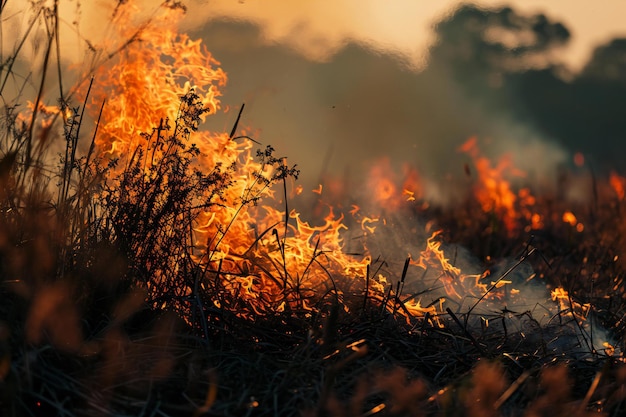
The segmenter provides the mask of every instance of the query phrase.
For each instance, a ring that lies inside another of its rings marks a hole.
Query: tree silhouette
[[[554,52],[569,41],[570,33],[564,24],[552,21],[543,14],[521,15],[511,8],[485,9],[472,5],[464,5],[434,27],[439,41],[431,48],[428,72],[444,73],[478,105],[483,107],[485,118],[505,115],[509,119],[525,125],[560,144],[571,152],[583,152],[594,165],[595,170],[621,169],[620,150],[626,133],[626,43],[626,39],[615,39],[596,48],[590,60],[579,74],[572,74],[558,61]]]
[[[603,82],[614,82],[626,85],[626,38],[618,38],[611,40],[608,44],[597,47],[593,53],[591,60],[587,63],[581,73],[581,79],[593,80]]]
[[[453,15],[437,24],[434,29],[439,41],[430,49],[431,67],[437,70],[446,68],[452,73],[456,80],[474,89],[493,88],[501,87],[507,74],[516,73],[532,68],[551,66],[551,52],[556,48],[565,45],[571,36],[564,24],[550,21],[544,14],[525,16],[519,14],[509,7],[498,9],[484,9],[467,4],[460,7]]]

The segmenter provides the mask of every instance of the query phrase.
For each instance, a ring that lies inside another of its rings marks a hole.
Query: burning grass
[[[416,170],[406,169],[404,179],[393,178],[389,163],[373,170],[369,183],[378,194],[346,211],[323,204],[323,186],[316,192],[326,215],[308,222],[290,206],[288,188],[299,172],[269,146],[263,147],[245,135],[237,136],[239,117],[230,134],[202,131],[201,122],[219,109],[219,88],[227,77],[202,44],[176,32],[175,19],[182,8],[177,2],[165,2],[152,21],[116,36],[115,53],[94,67],[92,82],[80,84],[56,106],[44,105],[43,85],[29,108],[10,103],[4,109],[0,162],[0,292],[0,406],[4,415],[330,415],[334,416],[407,415],[620,415],[624,410],[624,265],[622,219],[625,180],[616,174],[589,182],[592,198],[576,202],[564,196],[569,184],[580,183],[573,173],[564,173],[555,192],[535,195],[528,186],[511,183],[509,176],[522,176],[506,158],[494,165],[481,154],[479,140],[472,139],[459,149],[472,159],[465,178],[448,185],[457,197],[450,205],[429,204]],[[114,23],[122,29],[130,27],[130,4],[119,3]],[[48,19],[57,19],[56,6],[34,5]],[[98,122],[86,135],[89,116]],[[51,64],[46,53],[42,81]],[[49,36],[48,53],[59,39]]]

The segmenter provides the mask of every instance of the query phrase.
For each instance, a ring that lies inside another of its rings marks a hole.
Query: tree
[[[446,67],[458,81],[478,87],[499,87],[503,85],[505,75],[512,73],[517,73],[532,68],[544,68],[553,64],[552,51],[566,44],[570,37],[570,32],[562,23],[550,21],[544,14],[522,16],[509,7],[497,9],[484,9],[477,6],[467,4],[462,6],[452,15],[435,26],[435,32],[439,40],[430,50],[430,65],[439,70]]]
[[[626,38],[615,38],[607,44],[597,47],[594,51],[590,60],[581,72],[581,79],[587,79],[591,81],[615,82],[626,86]]]

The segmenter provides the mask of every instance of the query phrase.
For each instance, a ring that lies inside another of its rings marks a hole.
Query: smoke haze
[[[199,34],[229,74],[229,82],[224,91],[223,104],[236,110],[245,101],[244,122],[261,142],[270,143],[301,167],[304,181],[313,188],[325,175],[338,176],[348,180],[357,180],[367,175],[369,166],[382,157],[388,157],[397,170],[406,163],[416,166],[426,177],[433,178],[462,174],[464,158],[455,149],[474,134],[490,143],[485,150],[494,158],[508,151],[514,155],[514,162],[522,169],[547,177],[556,166],[566,160],[567,152],[534,129],[516,121],[508,111],[491,111],[471,98],[443,71],[411,71],[401,56],[368,50],[357,45],[346,46],[328,62],[313,62],[287,48],[263,44],[257,27],[241,23],[217,23],[206,26]],[[231,112],[209,121],[208,129],[228,129],[237,113]]]

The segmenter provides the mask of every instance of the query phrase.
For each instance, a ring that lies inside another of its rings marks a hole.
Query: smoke
[[[507,152],[515,166],[528,174],[521,181],[547,191],[554,188],[558,170],[570,161],[574,150],[560,144],[528,117],[523,104],[500,99],[501,89],[496,86],[471,95],[447,68],[422,59],[417,66],[415,57],[400,48],[372,42],[365,38],[336,28],[332,21],[325,22],[328,33],[316,31],[315,23],[301,16],[293,26],[272,28],[272,20],[261,12],[261,18],[239,15],[239,20],[215,20],[193,27],[229,74],[229,83],[224,92],[224,105],[234,109],[246,102],[243,122],[260,142],[272,144],[301,168],[305,190],[313,189],[330,178],[337,178],[347,186],[342,187],[344,201],[354,201],[367,212],[373,195],[369,177],[372,167],[385,157],[394,172],[401,173],[404,165],[416,167],[425,186],[425,198],[444,204],[450,197],[445,185],[448,177],[462,176],[467,157],[456,150],[472,135],[481,139],[483,153],[494,161]],[[581,353],[589,352],[589,344],[585,342],[591,332],[567,319],[553,300],[544,282],[535,276],[530,264],[505,258],[481,281],[489,287],[506,271],[515,266],[505,279],[512,282],[503,288],[518,290],[498,299],[481,299],[475,288],[465,288],[460,300],[447,302],[451,309],[461,315],[475,306],[468,318],[469,330],[493,336],[497,343],[524,344],[556,353],[579,349]],[[423,220],[404,212],[394,212],[393,207],[382,207],[385,224],[379,219],[374,235],[368,237],[357,227],[351,227],[345,238],[347,252],[361,253],[364,244],[376,262],[371,266],[397,283],[406,257],[418,258],[428,237]],[[424,271],[411,267],[405,288],[406,294],[422,292],[422,306],[434,302],[441,297],[449,299],[437,270]],[[452,263],[468,275],[482,275],[485,267],[460,246],[444,248]],[[217,127],[227,128],[234,118],[234,111],[209,121]],[[593,325],[596,350],[607,337],[598,326]],[[463,285],[474,285],[469,279]]]
[[[516,119],[506,109],[497,111],[467,95],[444,71],[412,71],[403,56],[389,52],[374,51],[361,45],[347,45],[326,62],[313,61],[289,48],[266,42],[261,28],[245,22],[214,22],[197,31],[229,74],[229,82],[224,91],[223,104],[233,110],[208,120],[209,129],[229,129],[242,102],[246,104],[242,122],[258,141],[271,144],[301,168],[305,193],[332,177],[346,184],[340,197],[345,209],[352,200],[366,213],[380,214],[375,233],[367,238],[355,221],[344,236],[346,253],[363,253],[364,245],[374,260],[370,271],[384,274],[394,285],[399,281],[406,256],[418,259],[428,236],[423,220],[412,214],[374,205],[370,180],[371,169],[385,157],[392,172],[401,175],[405,164],[417,167],[425,186],[426,200],[444,203],[450,197],[444,181],[451,176],[461,177],[468,158],[456,149],[474,134],[481,139],[481,150],[493,161],[508,152],[515,166],[527,172],[527,183],[553,187],[558,167],[571,157],[570,153],[530,125]],[[410,267],[404,294],[424,293],[419,297],[423,306],[445,297],[449,300],[445,305],[461,316],[476,304],[468,320],[469,331],[486,334],[506,343],[525,343],[537,349],[542,343],[556,352],[571,348],[579,339],[576,327],[557,325],[558,305],[552,300],[544,282],[533,276],[531,265],[522,262],[506,277],[514,283],[506,285],[519,291],[505,300],[480,299],[475,288],[466,290],[461,299],[452,301],[444,290],[439,271]],[[462,247],[451,245],[445,249],[451,262],[467,275],[482,275],[485,267]],[[488,285],[517,261],[504,259],[483,281]],[[571,335],[564,346],[557,345],[550,332]],[[321,198],[328,198],[330,185],[327,181]]]
[[[509,258],[503,259],[488,268],[462,246],[442,243],[441,247],[449,263],[461,273],[446,274],[442,268],[431,265],[424,267],[412,265],[408,268],[401,291],[402,299],[415,299],[422,306],[436,305],[441,309],[440,320],[445,323],[447,328],[463,333],[468,332],[484,343],[491,343],[511,352],[534,351],[556,356],[565,354],[582,357],[601,352],[610,352],[610,346],[616,345],[609,331],[602,326],[589,305],[581,305],[572,300],[554,298],[550,288],[543,278],[538,277],[524,254],[518,259]],[[426,248],[428,235],[418,220],[409,216],[391,216],[386,226],[377,227],[376,232],[365,237],[353,232],[349,239],[355,247],[357,242],[365,243],[375,260],[371,270],[384,275],[395,290],[402,277],[403,265],[407,256],[414,260],[419,260]],[[462,326],[451,318],[454,314]]]
[[[246,103],[242,122],[259,142],[271,144],[302,170],[301,181],[308,192],[329,178],[339,179],[348,185],[344,189],[354,197],[367,196],[367,178],[372,166],[383,157],[388,158],[392,168],[401,175],[403,165],[414,167],[429,186],[425,188],[426,197],[433,201],[445,201],[447,191],[440,189],[445,179],[451,176],[462,176],[466,157],[456,150],[468,137],[476,135],[486,144],[483,148],[485,155],[495,160],[505,153],[510,153],[516,166],[528,172],[528,180],[539,180],[539,184],[548,184],[554,180],[557,167],[571,157],[568,152],[532,127],[517,120],[507,111],[493,111],[470,97],[443,71],[412,71],[402,56],[387,52],[378,52],[356,45],[348,45],[327,62],[314,62],[288,48],[264,43],[262,31],[256,26],[239,22],[220,22],[204,26],[198,33],[229,74],[229,79],[222,101],[226,108],[235,109]],[[209,119],[207,129],[230,129],[236,114],[233,110]]]

